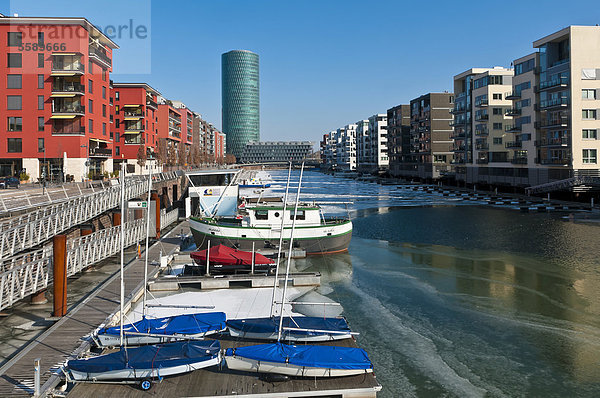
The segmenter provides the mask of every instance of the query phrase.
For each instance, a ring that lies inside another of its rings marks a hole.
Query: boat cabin
[[[294,205],[289,205],[284,209],[283,204],[275,205],[262,204],[262,205],[248,206],[239,212],[242,216],[242,226],[253,227],[262,227],[279,228],[282,222],[281,217],[284,217],[284,227],[291,227],[294,219]],[[317,226],[321,225],[322,218],[320,207],[312,205],[304,204],[298,206],[296,217],[296,227],[309,226]]]

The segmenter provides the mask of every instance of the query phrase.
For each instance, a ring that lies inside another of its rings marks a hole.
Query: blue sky
[[[122,47],[115,55],[116,74],[112,76],[114,81],[146,81],[168,98],[181,100],[217,126],[221,126],[221,94],[220,55],[232,49],[247,49],[260,54],[261,140],[319,140],[324,133],[348,123],[357,121],[428,92],[452,90],[452,76],[472,67],[509,66],[512,60],[532,52],[532,41],[572,24],[593,25],[600,22],[597,1],[523,1],[518,2],[430,1],[290,1],[255,0],[251,1],[154,1],[146,0],[66,1],[0,0],[0,13],[27,16],[83,16],[100,27],[129,23],[129,19],[148,28],[149,34],[145,40],[114,39]],[[131,74],[141,69],[144,74]]]

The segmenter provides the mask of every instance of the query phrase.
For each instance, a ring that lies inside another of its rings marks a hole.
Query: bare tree
[[[190,164],[194,166],[199,166],[200,164],[200,157],[201,157],[199,149],[197,145],[194,145],[192,148],[190,155]]]
[[[174,144],[172,144],[168,146],[167,151],[167,160],[166,164],[171,166],[176,164],[177,162],[177,149]]]
[[[168,160],[168,153],[167,149],[166,140],[164,139],[159,139],[158,142],[156,153],[156,158],[158,162],[162,165],[166,164]]]
[[[147,153],[146,148],[144,143],[140,143],[137,154],[137,163],[142,169],[145,165],[147,160]]]
[[[237,160],[234,154],[228,153],[227,155],[226,153],[224,160],[225,164],[235,164]]]
[[[178,162],[177,162],[179,166],[186,166],[188,162],[187,149],[185,144],[180,143],[178,151]]]

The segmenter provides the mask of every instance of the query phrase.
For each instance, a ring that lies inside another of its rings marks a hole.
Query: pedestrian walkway
[[[119,272],[116,272],[99,286],[82,301],[69,309],[67,315],[59,320],[47,330],[30,342],[16,355],[0,368],[0,396],[5,397],[32,396],[34,389],[34,360],[41,357],[41,379],[42,391],[53,387],[60,380],[57,371],[67,358],[84,351],[90,343],[87,336],[119,308],[120,284]],[[180,223],[149,249],[149,262],[159,260],[160,254],[169,254],[179,248],[180,238],[174,235],[179,232],[189,233],[189,224],[185,221]],[[144,264],[143,255],[141,259],[135,257],[125,266],[124,279],[126,301],[143,286]],[[158,267],[149,265],[149,272],[154,273],[158,272]]]

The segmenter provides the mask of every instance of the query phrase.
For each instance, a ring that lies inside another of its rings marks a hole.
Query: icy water
[[[455,201],[438,195],[338,178],[315,172],[307,172],[301,198],[322,201],[353,201],[348,210],[353,218],[354,234],[348,254],[315,256],[296,262],[297,269],[319,271],[323,273],[321,293],[342,304],[352,328],[360,334],[358,340],[361,347],[367,350],[375,366],[375,373],[383,387],[380,397],[600,397],[600,224],[571,222],[564,214],[530,214]],[[287,171],[272,172],[275,193],[283,193]],[[324,206],[331,213],[345,212],[344,205]]]

